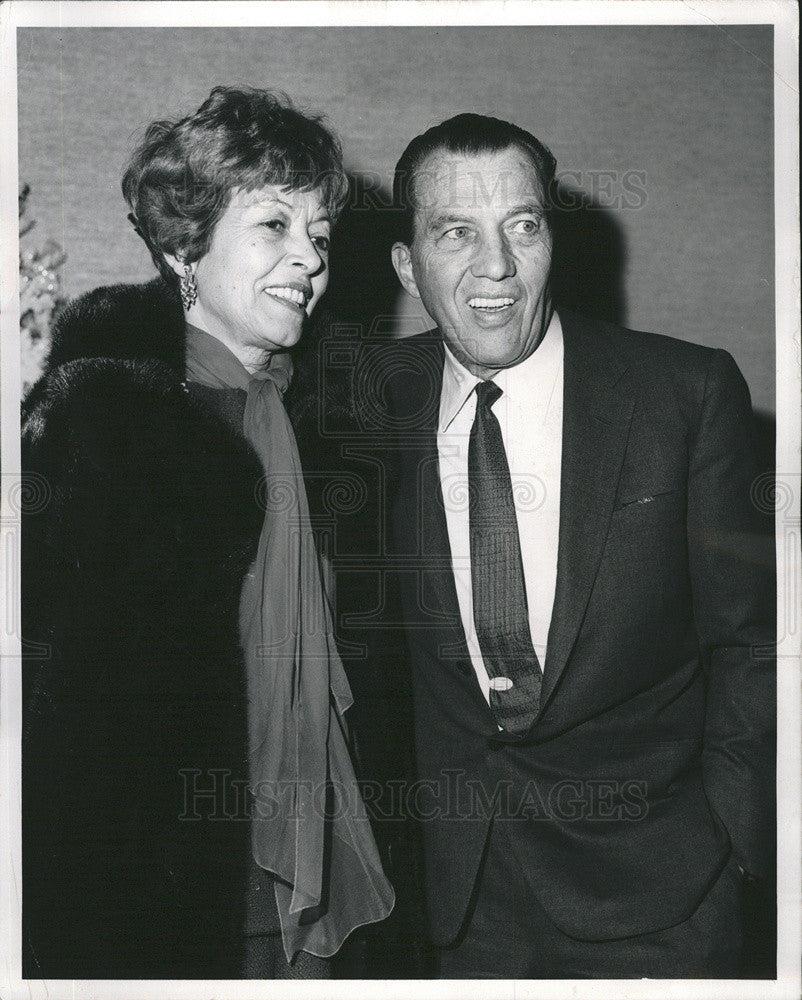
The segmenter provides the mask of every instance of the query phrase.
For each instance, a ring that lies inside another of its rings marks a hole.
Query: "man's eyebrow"
[[[449,214],[441,214],[432,218],[427,225],[427,229],[430,231],[438,229],[445,225],[462,224],[470,221],[469,217],[465,215]]]
[[[512,208],[506,213],[506,217],[511,217],[515,215],[528,213],[536,215],[543,214],[545,210],[543,204],[534,199],[532,200],[523,202]]]

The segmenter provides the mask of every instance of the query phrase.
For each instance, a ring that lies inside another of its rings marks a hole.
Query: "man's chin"
[[[503,327],[483,330],[474,328],[461,340],[466,346],[462,353],[475,364],[488,368],[498,369],[516,364],[522,359],[522,345],[517,329],[507,330]]]
[[[478,377],[484,379],[490,378],[500,370],[514,366],[522,360],[520,356],[507,353],[500,353],[466,354],[458,355],[454,352],[456,357],[467,370]]]

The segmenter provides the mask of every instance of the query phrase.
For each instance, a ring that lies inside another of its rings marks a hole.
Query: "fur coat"
[[[25,516],[23,532],[23,885],[24,976],[36,978],[224,978],[240,976],[245,879],[250,853],[246,796],[246,691],[237,624],[240,583],[255,553],[264,512],[259,503],[260,464],[240,432],[242,418],[215,391],[183,387],[184,340],[181,304],[169,286],[159,281],[99,289],[69,304],[56,324],[48,367],[23,406],[23,471],[37,483],[43,500]],[[313,414],[317,376],[303,368],[316,353],[310,350],[296,362],[297,377],[288,405],[298,428]],[[311,434],[301,431],[308,460],[317,469],[324,462]],[[344,412],[335,391],[329,394],[332,413]]]

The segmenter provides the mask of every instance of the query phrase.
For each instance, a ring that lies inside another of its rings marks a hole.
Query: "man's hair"
[[[172,283],[178,279],[165,259],[165,252],[193,263],[208,251],[214,229],[237,189],[250,191],[273,185],[297,191],[319,191],[333,222],[347,200],[348,184],[343,168],[340,143],[324,124],[322,116],[306,115],[295,109],[285,95],[257,89],[217,86],[196,112],[179,120],[162,120],[151,123],[132,155],[122,181],[123,194],[131,212],[129,217],[147,246],[160,273]]]
[[[393,184],[393,204],[398,220],[398,239],[409,246],[414,238],[415,194],[416,175],[424,161],[433,153],[440,150],[465,156],[501,152],[511,148],[519,148],[530,160],[542,186],[545,198],[549,199],[555,176],[556,161],[550,150],[533,135],[515,124],[496,118],[465,112],[434,126],[412,140],[404,151],[396,166]]]

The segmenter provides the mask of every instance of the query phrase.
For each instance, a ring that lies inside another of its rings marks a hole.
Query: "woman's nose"
[[[292,237],[291,245],[287,253],[293,264],[302,268],[310,274],[314,274],[321,270],[324,263],[315,245],[307,234],[303,233]]]

